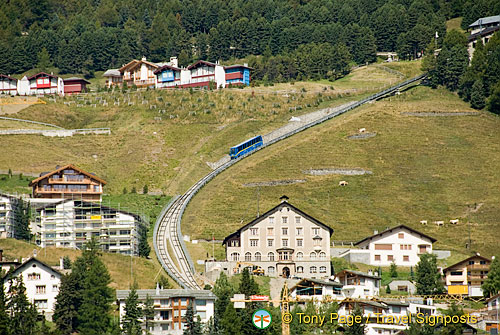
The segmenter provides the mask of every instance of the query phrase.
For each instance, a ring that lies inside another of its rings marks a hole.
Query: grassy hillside
[[[119,194],[125,186],[129,191],[135,186],[139,191],[147,183],[150,191],[171,194],[182,192],[210,170],[206,163],[216,161],[227,153],[229,147],[259,133],[266,133],[286,123],[294,115],[298,115],[323,107],[342,104],[385,87],[401,79],[400,75],[389,72],[379,65],[359,68],[338,82],[280,84],[273,87],[251,87],[243,89],[227,89],[215,92],[182,90],[99,93],[82,97],[66,97],[55,102],[48,100],[46,105],[33,105],[17,113],[15,117],[52,123],[66,128],[111,127],[111,135],[93,135],[56,138],[30,135],[0,136],[0,146],[9,148],[6,154],[0,156],[0,170],[11,168],[16,171],[33,172],[49,171],[57,165],[73,163],[107,180],[106,193]],[[408,67],[418,69],[418,63],[406,63]]]
[[[102,258],[107,267],[112,279],[111,287],[115,289],[128,289],[135,279],[138,284],[140,289],[151,289],[155,288],[156,279],[160,275],[164,275],[167,279],[168,277],[155,258],[147,261],[147,259],[116,254],[103,253]],[[0,239],[0,249],[3,249],[4,255],[9,260],[25,258],[33,256],[33,250],[37,249],[37,258],[46,263],[53,266],[58,266],[60,257],[69,256],[73,262],[81,253],[80,251],[60,248],[47,248],[46,250],[25,242],[12,239]],[[171,283],[175,288],[176,284],[171,280]],[[131,267],[132,269],[132,278],[131,275]]]
[[[333,240],[358,240],[378,230],[404,223],[437,238],[436,248],[454,250],[458,255],[471,253],[464,248],[468,239],[469,221],[473,250],[489,255],[498,252],[500,229],[500,169],[500,118],[485,112],[474,115],[436,116],[436,113],[474,112],[454,94],[442,89],[433,90],[426,87],[418,87],[395,97],[368,105],[281,142],[244,160],[217,177],[197,194],[187,209],[183,224],[183,232],[195,237],[210,237],[213,231],[219,240],[256,216],[257,210],[257,197],[260,192],[260,213],[277,205],[280,195],[287,194],[292,203],[335,229]],[[372,171],[372,174],[353,176],[331,174],[316,176],[303,173],[309,169],[323,169],[327,168],[360,168]],[[306,182],[277,186],[245,187],[246,183],[305,178]],[[364,139],[349,139],[363,127],[377,136]],[[447,223],[441,228],[433,224],[433,220],[443,220]],[[460,225],[449,225],[448,220],[460,218]],[[349,185],[345,187],[338,186],[340,180],[348,180]],[[420,226],[419,220],[429,220],[429,226]],[[428,113],[417,116],[402,114],[407,113]]]

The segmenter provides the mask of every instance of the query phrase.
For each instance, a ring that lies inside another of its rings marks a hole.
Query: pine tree
[[[414,281],[415,280],[414,269],[413,271],[413,266],[411,266],[410,269],[410,280]]]
[[[38,61],[37,68],[42,71],[48,71],[48,69],[52,66],[51,61],[50,55],[45,47],[44,46],[38,55]]]
[[[99,256],[99,246],[94,238],[87,243],[81,257],[82,259],[77,271],[85,271],[79,273],[83,279],[82,302],[79,309],[78,324],[78,331],[83,335],[96,335],[105,334],[109,327],[111,319],[109,313],[113,299],[113,292],[109,286],[111,279],[106,267]]]
[[[70,258],[68,257],[70,256],[64,256],[63,259],[63,268],[66,269],[71,269],[72,263]]]
[[[364,323],[365,318],[363,318],[363,311],[360,306],[356,304],[355,308],[351,315],[353,317],[353,321],[357,316],[357,318],[361,317],[361,322],[355,322],[350,326],[348,325],[344,333],[346,335],[364,335],[365,333],[365,329],[366,327]]]
[[[391,291],[389,283],[386,287],[386,294],[391,294]]]
[[[148,294],[146,297],[142,311],[143,311],[143,315],[145,322],[145,324],[146,334],[150,334],[149,330],[150,326],[150,321],[154,319],[155,310],[154,309],[154,301]]]
[[[238,335],[242,334],[242,324],[241,317],[236,311],[232,303],[228,303],[220,321],[220,325],[223,330],[223,334],[228,335]]]
[[[9,326],[10,322],[10,318],[8,314],[7,313],[6,306],[5,293],[3,284],[3,280],[0,280],[0,334],[5,335],[9,335],[10,333],[10,328]]]
[[[486,297],[490,297],[496,294],[500,291],[500,263],[499,258],[497,255],[492,262],[489,270],[487,278],[481,287],[483,291],[483,295]]]
[[[245,267],[242,273],[242,276],[239,287],[239,292],[247,297],[254,295],[258,293],[258,286],[250,275],[249,269]]]
[[[440,335],[448,335],[463,334],[465,323],[457,322],[451,322],[441,327],[440,331]],[[460,317],[464,315],[463,309],[459,307],[453,302],[450,308],[446,310],[445,310],[443,314],[450,317],[450,319],[455,317],[456,320],[457,316],[460,321]]]
[[[484,85],[481,79],[477,79],[474,83],[471,90],[471,97],[470,104],[471,102],[471,107],[475,109],[480,109],[484,108],[486,104],[485,99]]]
[[[163,289],[169,289],[171,288],[171,284],[170,283],[166,277],[162,275],[160,275],[157,281],[157,285],[158,285]]]
[[[441,281],[441,276],[438,270],[437,265],[437,260],[435,255],[426,253],[420,256],[420,260],[416,267],[416,281],[417,293],[420,295],[427,295],[438,294],[443,291],[443,285]]]
[[[143,313],[139,306],[138,297],[136,289],[136,284],[134,284],[131,289],[127,298],[125,302],[125,314],[122,321],[122,328],[125,332],[126,335],[140,335],[142,332],[141,327],[141,323],[140,319]]]
[[[31,304],[29,302],[26,296],[26,289],[21,276],[16,278],[11,278],[9,281],[8,301],[7,302],[6,307],[10,315],[10,319],[11,335],[34,335],[37,329],[37,312],[35,307]]]
[[[31,238],[31,234],[29,226],[30,216],[31,210],[30,203],[26,206],[23,200],[21,199],[17,201],[14,212],[14,238],[21,240],[29,241]]]
[[[138,245],[139,252],[139,256],[141,257],[148,258],[151,251],[151,248],[148,242],[147,235],[147,227],[144,225],[139,228],[139,247]]]
[[[183,332],[183,335],[201,335],[201,324],[197,318],[196,317],[192,301],[190,301],[188,305],[187,310],[185,316],[185,327],[186,327]]]
[[[62,277],[59,292],[56,298],[56,300],[53,317],[53,322],[55,322],[56,326],[61,335],[69,335],[77,331],[78,319],[78,314],[81,303],[82,282],[79,281],[79,275],[75,268],[71,273]]]
[[[390,266],[390,274],[391,278],[396,278],[398,277],[397,268],[397,267],[394,261],[393,261]]]
[[[494,89],[488,101],[488,110],[493,113],[498,114],[500,115],[500,82],[499,82]]]
[[[214,323],[216,331],[222,333],[224,328],[222,320],[228,306],[231,304],[230,299],[234,293],[233,289],[229,282],[227,277],[223,271],[221,273],[216,281],[212,292],[217,296],[217,300],[215,302]]]
[[[149,191],[148,186],[146,183],[143,187],[143,194],[146,194],[147,195]]]

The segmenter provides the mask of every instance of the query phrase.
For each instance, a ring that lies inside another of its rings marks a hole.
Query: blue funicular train
[[[230,148],[230,155],[231,159],[235,159],[252,151],[263,145],[262,135],[258,135],[237,145]]]

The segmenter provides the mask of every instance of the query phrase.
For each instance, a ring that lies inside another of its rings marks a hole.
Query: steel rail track
[[[194,264],[190,257],[182,235],[180,225],[182,216],[186,207],[196,193],[213,178],[223,171],[239,161],[268,146],[339,115],[343,114],[366,103],[380,99],[408,85],[425,78],[427,74],[422,74],[379,92],[342,109],[311,122],[299,128],[289,132],[264,144],[260,147],[236,159],[229,161],[211,172],[197,182],[185,193],[181,196],[176,196],[164,207],[155,224],[153,242],[155,251],[158,258],[163,267],[167,272],[182,288],[193,289],[201,289],[200,284],[196,281],[195,276]],[[170,255],[168,251],[168,245],[170,245],[174,255]]]

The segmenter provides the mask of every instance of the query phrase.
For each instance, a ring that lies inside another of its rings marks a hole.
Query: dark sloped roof
[[[46,77],[45,76],[53,78],[58,78],[58,77],[44,72],[40,72],[36,74],[27,78],[29,80],[34,79],[38,77],[42,76]]]
[[[12,273],[13,276],[17,276],[17,274],[25,269],[31,265],[29,264],[35,263],[49,271],[62,277],[62,273],[54,268],[39,260],[34,257],[32,257],[17,267],[15,269]],[[1,279],[5,280],[8,274],[7,274]]]
[[[480,18],[468,26],[470,27],[470,28],[478,26],[485,25],[493,23],[499,23],[500,25],[500,15],[494,15],[496,16],[483,17],[485,18]]]
[[[493,33],[496,31],[500,30],[500,26],[495,26],[493,27],[489,27],[478,32],[474,34],[469,35],[468,37],[468,41],[470,42],[482,37]]]
[[[277,211],[286,206],[290,207],[294,211],[316,224],[327,229],[331,235],[334,231],[332,228],[323,223],[309,215],[292,205],[286,201],[284,201],[268,211],[259,217],[253,220],[249,223],[243,226],[235,232],[225,237],[223,241],[223,245],[226,244],[227,240],[231,238],[240,234],[244,230],[256,224]]]
[[[152,298],[157,298],[162,299],[182,297],[190,298],[203,299],[211,299],[215,300],[216,296],[212,292],[208,290],[179,289],[162,289],[157,292],[155,289],[145,289],[143,290],[137,290],[137,293],[140,300],[144,300],[148,295]],[[131,290],[117,290],[116,292],[117,300],[123,300],[127,298]]]
[[[449,270],[451,268],[461,264],[462,263],[467,262],[472,259],[475,258],[479,258],[488,262],[491,262],[491,260],[485,257],[478,255],[474,255],[470,257],[466,259],[465,259],[443,269],[443,272],[445,272]]]
[[[66,169],[70,168],[80,172],[81,173],[86,175],[90,178],[94,179],[102,183],[102,184],[106,184],[106,181],[98,177],[93,174],[87,172],[71,164],[70,164],[60,167],[55,170],[45,174],[35,179],[30,182],[29,186],[33,186],[41,180],[49,177],[54,174]]]
[[[167,64],[168,65],[163,65],[163,66],[159,68],[154,71],[154,74],[157,74],[163,72],[165,70],[169,69],[175,71],[181,71],[181,69]]]
[[[187,67],[188,70],[190,70],[199,66],[203,66],[204,65],[212,67],[215,67],[216,65],[216,64],[211,62],[200,60]]]
[[[0,73],[0,78],[6,78],[10,80],[18,81],[19,80],[15,78],[7,75],[1,74]]]
[[[335,273],[335,277],[337,277],[341,274],[343,274],[348,273],[353,274],[364,277],[376,279],[381,279],[381,277],[379,276],[371,275],[360,271],[350,270],[345,269],[347,270],[342,270],[342,271],[336,274]]]
[[[301,280],[291,288],[290,287],[290,291],[295,289],[296,288],[301,286],[308,282],[313,283],[320,285],[327,286],[340,287],[344,286],[340,283],[332,281],[328,281],[316,279],[309,278],[305,278]]]
[[[69,77],[71,78],[67,78],[63,79],[64,82],[67,83],[65,82],[78,81],[82,81],[86,83],[86,84],[90,84],[90,82],[82,78],[76,77]]]
[[[394,227],[373,235],[365,238],[355,243],[354,245],[358,245],[366,241],[382,235],[389,232],[402,228],[402,229],[406,229],[414,233],[426,238],[430,239],[432,243],[436,242],[437,240],[436,239],[431,237],[412,228],[405,225],[400,225],[395,227]]]

